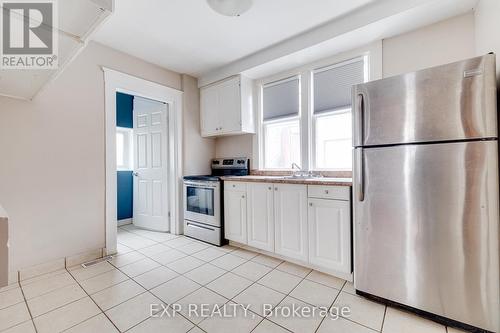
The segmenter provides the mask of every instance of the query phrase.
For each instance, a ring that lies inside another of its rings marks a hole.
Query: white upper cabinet
[[[252,81],[240,75],[201,88],[200,93],[201,131],[203,137],[230,135],[242,134],[255,132],[252,98]]]
[[[275,184],[274,187],[275,223],[275,252],[281,255],[307,262],[308,258],[308,232],[307,209],[307,185]]]
[[[346,201],[309,198],[308,220],[309,226],[309,263],[322,270],[341,278],[351,280],[351,231],[350,202]]]
[[[274,207],[273,188],[272,184],[260,183],[247,183],[247,225],[248,245],[265,251],[274,252]]]

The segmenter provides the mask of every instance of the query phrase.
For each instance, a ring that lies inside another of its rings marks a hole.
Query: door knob
[[[139,176],[138,172],[133,172],[133,176],[138,177]]]

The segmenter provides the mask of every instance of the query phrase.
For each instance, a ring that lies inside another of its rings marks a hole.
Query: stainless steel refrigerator
[[[460,325],[464,324],[495,332],[500,331],[499,252],[499,198],[498,147],[495,56],[490,54],[485,56],[354,86],[353,90],[354,172],[353,198],[354,206],[354,274],[355,288],[359,294],[403,306],[442,322]]]

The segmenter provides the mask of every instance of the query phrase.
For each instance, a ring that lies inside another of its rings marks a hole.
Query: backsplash
[[[254,169],[250,170],[250,175],[261,176],[286,176],[291,175],[294,173],[291,171],[279,170],[273,171],[275,170],[261,170]],[[323,177],[338,178],[352,178],[352,171],[315,171],[312,173],[322,175]]]

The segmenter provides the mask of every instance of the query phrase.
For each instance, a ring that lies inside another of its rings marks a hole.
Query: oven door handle
[[[209,184],[203,183],[205,184],[198,183],[184,182],[185,186],[201,188],[218,188],[219,186],[219,184]]]
[[[213,231],[215,231],[215,229],[203,226],[202,226],[195,224],[187,222],[187,226],[190,226],[195,228],[208,230]]]

